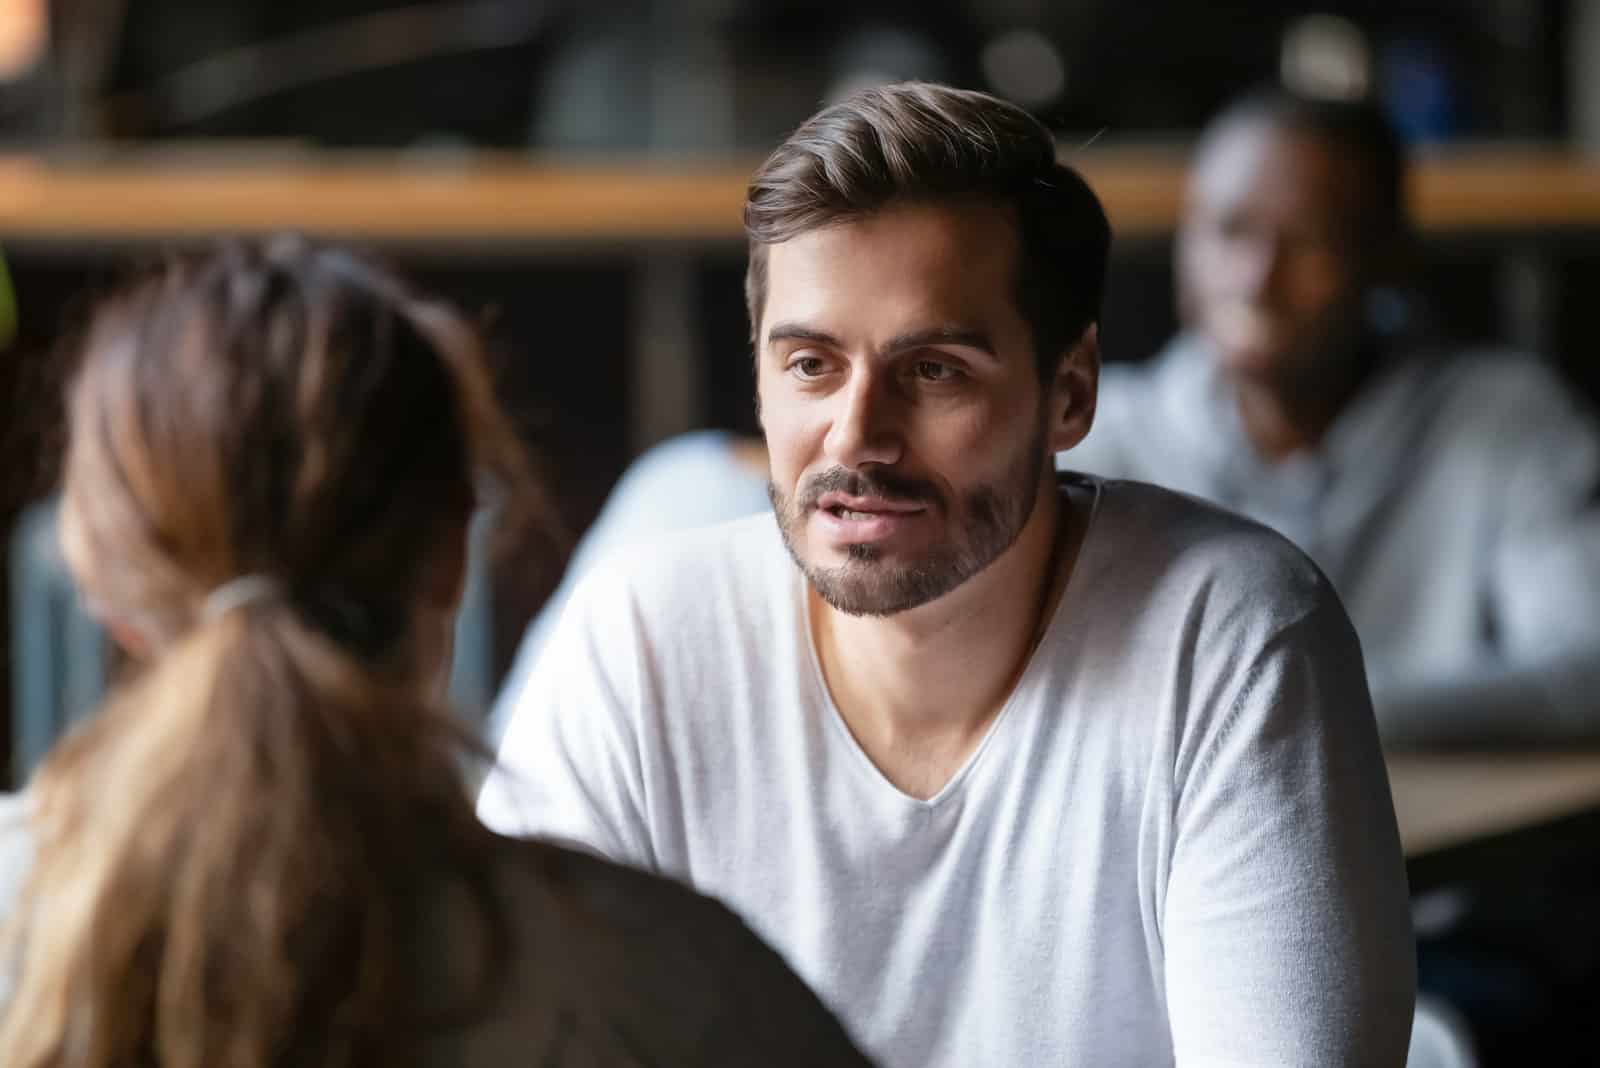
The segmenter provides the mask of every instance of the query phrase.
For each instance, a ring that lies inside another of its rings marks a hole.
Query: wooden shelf
[[[458,241],[611,242],[630,240],[731,240],[738,237],[744,173],[728,168],[678,171],[519,165],[493,161],[462,168],[417,167],[382,161],[265,163],[251,166],[187,163],[144,167],[125,164],[63,166],[13,159],[0,161],[0,238],[77,241],[181,238],[225,232],[257,232],[284,229],[378,241],[454,242]]]
[[[0,157],[0,240],[76,243],[146,241],[284,229],[377,242],[616,245],[637,242],[737,243],[741,240],[740,209],[752,160],[673,167],[654,162],[579,165],[501,156],[443,166],[392,158],[319,154],[245,162],[187,152],[183,157],[66,163],[26,157]],[[1523,233],[1565,229],[1600,230],[1600,165],[1571,153],[1544,149],[1464,151],[1418,162],[1413,178],[1414,208],[1424,233]],[[1102,196],[1120,237],[1159,237],[1170,231],[1180,204],[1184,155],[1177,149],[1090,149],[1073,157]]]

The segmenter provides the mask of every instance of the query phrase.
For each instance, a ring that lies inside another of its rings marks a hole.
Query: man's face
[[[1014,225],[1005,210],[986,203],[896,206],[865,219],[812,231],[768,248],[768,285],[758,344],[758,390],[771,464],[771,497],[789,551],[824,601],[849,614],[889,615],[938,599],[983,569],[1013,543],[1049,483],[1044,475],[1052,450],[1074,444],[1088,423],[1068,441],[1046,423],[1060,413],[1059,388],[1040,389],[1029,331],[1013,302],[1013,284],[1018,250]]]
[[[1280,382],[1318,371],[1325,360],[1343,359],[1361,331],[1364,292],[1369,282],[1362,238],[1374,229],[1374,220],[1364,217],[1369,191],[1360,162],[1341,156],[1328,142],[1263,121],[1244,120],[1220,131],[1203,149],[1191,175],[1176,253],[1182,317],[1207,340],[1224,370],[1246,378]]]

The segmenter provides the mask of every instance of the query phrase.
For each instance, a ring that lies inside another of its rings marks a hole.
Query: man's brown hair
[[[862,90],[806,120],[759,168],[749,186],[743,217],[749,245],[746,293],[753,342],[758,346],[767,285],[767,247],[819,228],[869,216],[896,202],[938,201],[980,196],[1012,208],[1021,249],[1015,277],[1016,306],[1031,330],[1041,382],[1054,376],[1061,358],[1101,313],[1111,228],[1098,198],[1074,169],[1058,161],[1050,132],[1022,108],[986,94],[923,83],[905,83]]]

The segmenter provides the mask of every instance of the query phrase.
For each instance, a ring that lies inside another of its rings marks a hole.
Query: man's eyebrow
[[[909,331],[891,338],[883,347],[883,352],[894,353],[934,345],[956,345],[981,351],[991,357],[998,358],[998,354],[992,341],[987,333],[979,329],[949,326]]]
[[[980,351],[994,358],[999,358],[994,345],[987,333],[979,329],[954,326],[941,326],[908,331],[890,338],[881,349],[884,353],[893,354],[934,345],[956,345]],[[807,341],[841,350],[842,344],[830,334],[795,322],[782,322],[774,325],[767,333],[766,344],[787,340]]]
[[[766,341],[768,345],[781,340],[797,340],[813,342],[837,349],[842,347],[838,340],[825,332],[811,328],[799,323],[784,322],[773,325],[767,332]]]

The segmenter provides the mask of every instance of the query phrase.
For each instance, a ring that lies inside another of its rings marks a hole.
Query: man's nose
[[[855,468],[870,464],[893,464],[901,458],[903,445],[901,405],[890,384],[881,373],[862,370],[853,374],[847,386],[836,395],[836,407],[825,443],[829,458],[845,468]]]

